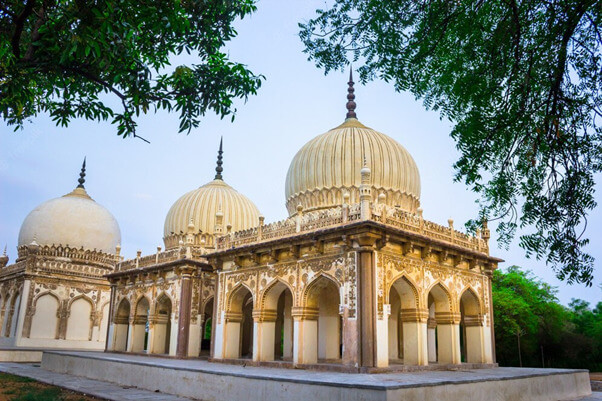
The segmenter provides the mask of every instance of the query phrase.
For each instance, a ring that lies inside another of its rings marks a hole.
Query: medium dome
[[[418,169],[412,157],[404,147],[388,136],[365,126],[353,117],[348,117],[343,124],[311,140],[300,149],[291,162],[286,179],[286,205],[290,215],[296,213],[297,205],[302,205],[305,211],[334,207],[342,205],[344,192],[349,194],[351,203],[359,203],[359,188],[361,181],[361,170],[365,162],[371,170],[372,193],[374,200],[383,192],[386,197],[385,203],[414,213],[419,206],[420,190],[420,178]]]
[[[223,215],[223,225],[224,229],[229,223],[232,227],[232,232],[257,226],[260,212],[253,202],[220,179],[215,179],[207,184],[184,195],[177,200],[170,209],[165,220],[164,231],[164,238],[182,233],[186,234],[191,220],[196,232],[200,231],[209,234],[215,234],[216,214],[220,211]]]
[[[59,245],[98,251],[115,255],[117,245],[121,242],[120,228],[116,220],[108,210],[94,201],[87,193],[82,185],[67,195],[44,202],[28,214],[21,227],[18,239],[18,246],[31,244],[34,240],[38,245]]]

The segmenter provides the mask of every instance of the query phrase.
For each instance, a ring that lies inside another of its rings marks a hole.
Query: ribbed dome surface
[[[287,209],[291,215],[295,213],[297,205],[301,204],[306,211],[341,205],[343,193],[349,193],[351,204],[359,201],[358,189],[361,182],[361,170],[365,157],[367,165],[371,170],[372,193],[375,199],[381,193],[386,194],[386,203],[413,212],[419,207],[420,187],[420,178],[418,169],[412,157],[406,149],[393,139],[362,124],[355,118],[348,118],[342,125],[314,138],[302,147],[292,160],[286,177],[286,191]]]
[[[119,225],[111,213],[105,208],[94,201],[83,188],[77,188],[65,196],[47,201],[36,207],[25,219],[19,232],[18,245],[27,245],[35,241],[40,245],[59,245],[101,251],[106,253],[115,254],[117,245],[121,242]]]
[[[241,194],[220,179],[215,179],[207,184],[184,195],[177,200],[170,209],[165,220],[164,231],[164,238],[172,234],[186,233],[191,219],[196,233],[200,230],[204,233],[213,234],[215,230],[216,214],[219,209],[223,215],[223,226],[224,232],[228,224],[232,224],[232,232],[257,226],[260,213],[254,203],[245,196]]]

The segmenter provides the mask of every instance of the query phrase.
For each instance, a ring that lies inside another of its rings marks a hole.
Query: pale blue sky
[[[184,193],[213,179],[216,155],[220,134],[224,137],[224,179],[231,185],[254,201],[268,222],[285,218],[284,193],[285,176],[292,157],[304,143],[342,122],[345,115],[347,73],[334,73],[326,76],[306,59],[297,35],[297,23],[311,18],[316,8],[324,7],[324,1],[294,0],[261,0],[254,15],[237,24],[239,35],[228,47],[232,59],[247,64],[255,72],[267,77],[257,96],[240,106],[234,123],[210,115],[188,136],[177,133],[178,116],[165,113],[147,115],[139,121],[139,134],[150,140],[151,145],[135,139],[123,139],[116,136],[116,128],[110,124],[76,120],[68,129],[56,127],[46,116],[40,116],[15,133],[3,124],[0,129],[0,245],[6,243],[11,261],[15,260],[18,232],[23,219],[37,204],[71,191],[76,185],[82,158],[87,155],[88,163],[86,185],[89,195],[112,212],[120,224],[122,235],[122,254],[132,258],[139,248],[144,254],[153,252],[162,242],[164,217],[172,203]],[[453,218],[458,229],[477,213],[476,198],[462,183],[453,183],[453,164],[458,154],[449,136],[450,124],[440,120],[437,113],[425,111],[421,103],[408,94],[399,94],[383,82],[371,82],[366,86],[356,85],[357,115],[363,123],[394,138],[409,150],[418,165],[422,181],[421,204],[426,218],[446,226],[448,218]],[[515,264],[531,269],[538,277],[559,288],[559,300],[566,304],[575,296],[593,303],[602,300],[600,265],[602,261],[602,211],[598,207],[590,217],[588,231],[591,243],[588,249],[597,258],[595,285],[589,288],[582,285],[568,286],[558,281],[543,261],[525,260],[523,251],[514,243],[508,251],[496,248],[494,231],[491,254],[507,260],[501,267]],[[597,199],[601,201],[599,183]]]

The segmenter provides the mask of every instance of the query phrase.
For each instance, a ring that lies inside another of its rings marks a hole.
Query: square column
[[[461,316],[457,313],[441,312],[436,313],[437,331],[438,362],[441,364],[461,364],[460,339],[460,328],[459,324]]]
[[[223,359],[236,359],[240,357],[241,324],[242,320],[242,313],[229,312],[224,314],[224,325],[222,342],[223,352]]]
[[[435,318],[429,318],[427,322],[427,328],[428,350],[428,362],[437,362],[436,338],[436,328],[437,326]]]
[[[269,310],[254,310],[252,314],[254,321],[253,350],[253,361],[274,361],[275,328],[275,324],[277,317],[277,310]]]
[[[318,310],[313,308],[292,308],[293,326],[293,360],[294,364],[314,364],[318,362]]]
[[[404,365],[428,365],[428,347],[427,330],[428,310],[416,308],[414,309],[402,309],[400,315],[403,328],[403,355]]]
[[[484,326],[482,315],[475,316],[465,316],[464,321],[466,328],[466,345],[467,363],[492,363],[492,357],[490,352],[487,351],[491,349],[491,342],[486,340],[490,333],[489,328]]]

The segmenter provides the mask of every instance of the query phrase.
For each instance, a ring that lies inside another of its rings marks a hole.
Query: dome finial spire
[[[86,157],[84,157],[84,159],[80,173],[80,177],[78,180],[79,185],[76,187],[84,189],[85,178],[86,172],[85,174],[86,166]]]
[[[223,179],[222,175],[223,169],[222,165],[223,163],[222,159],[224,158],[222,157],[223,151],[223,135],[220,139],[220,143],[217,160],[216,172],[215,179],[217,180],[221,180]]]
[[[352,67],[350,67],[349,79],[348,86],[348,93],[347,98],[348,100],[346,106],[347,110],[346,118],[357,118],[357,116],[355,112],[356,105],[355,101],[353,76],[352,75]]]

